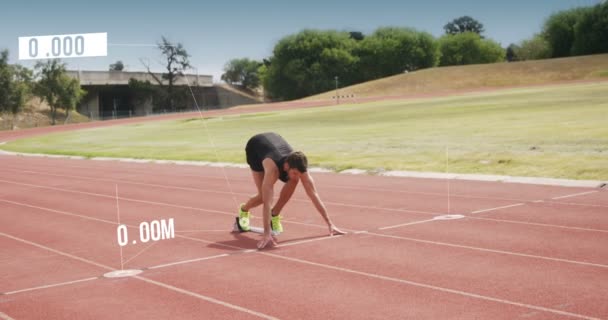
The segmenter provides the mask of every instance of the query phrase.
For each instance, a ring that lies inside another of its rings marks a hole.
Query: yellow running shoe
[[[239,205],[239,217],[238,221],[240,229],[243,231],[249,231],[250,229],[250,212],[246,211],[243,211],[242,206],[243,208],[244,204]]]
[[[275,216],[273,215],[271,218],[271,228],[273,232],[274,233],[278,233],[276,234],[283,232],[283,228],[280,219],[281,221],[281,216],[280,214]]]

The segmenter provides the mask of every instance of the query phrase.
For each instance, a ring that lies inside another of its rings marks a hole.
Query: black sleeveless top
[[[264,171],[262,161],[267,158],[271,158],[277,166],[279,171],[279,179],[286,183],[289,179],[287,172],[284,170],[283,166],[287,156],[293,152],[293,148],[289,145],[285,139],[279,135],[273,132],[267,132],[265,133],[258,134],[249,139],[246,146],[247,161],[250,167],[253,171],[260,172]]]

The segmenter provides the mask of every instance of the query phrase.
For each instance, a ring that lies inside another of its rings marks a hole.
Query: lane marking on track
[[[226,307],[235,310],[266,319],[278,319],[273,317],[253,310],[238,306],[233,304],[200,294],[183,289],[160,282],[156,281],[140,276],[133,276],[132,278],[138,279],[145,282],[176,292],[183,294]],[[59,254],[66,257],[97,266],[112,271],[120,271],[118,270],[90,260],[72,255],[40,244],[16,237],[0,232],[0,236],[2,236],[43,249]],[[47,289],[43,285],[35,290]],[[36,289],[30,288],[29,290],[25,289],[23,290],[32,291]],[[24,292],[20,290],[16,292]],[[92,278],[86,281],[93,280]],[[98,277],[93,279],[99,279]]]
[[[6,295],[9,295],[26,292],[44,289],[57,287],[62,286],[79,283],[91,281],[100,279],[100,277],[91,277],[87,278],[59,283],[54,284],[46,285],[35,287],[24,289],[7,292],[3,293]]]
[[[476,214],[486,212],[494,211],[498,210],[503,209],[520,206],[524,205],[524,203],[519,203],[515,204],[509,205],[498,207],[497,207],[486,209],[479,210],[471,212],[472,214]]]
[[[0,182],[42,189],[45,189],[68,193],[81,194],[98,197],[115,199],[114,196],[104,194],[80,191],[60,188],[19,182],[0,179]],[[366,209],[390,211],[394,212],[415,213],[430,215],[437,215],[442,213],[422,211],[389,208],[357,205],[353,205],[336,202],[324,201],[325,204]],[[226,215],[234,216],[235,214],[217,210],[205,209],[160,202],[156,202],[136,199],[121,197],[117,199],[127,201],[166,206],[174,207],[184,209],[189,209],[199,211],[215,213],[220,213]],[[297,200],[301,202],[303,201],[310,202],[305,200]]]
[[[325,265],[303,260],[284,257],[260,251],[256,251],[264,255],[275,256],[280,258],[337,270],[345,272],[353,273],[391,281],[403,283],[427,288],[481,299],[524,307],[531,309],[536,310],[587,319],[596,319],[583,315],[577,314],[516,302],[480,295],[463,291],[439,287],[421,283],[362,272],[329,265]],[[385,237],[450,246],[504,254],[508,254],[525,257],[530,257],[556,261],[608,268],[608,266],[574,261],[562,259],[551,258],[496,250],[449,244],[437,242],[378,234],[368,232],[367,234]],[[244,308],[179,288],[142,277],[136,276],[135,278],[181,293],[196,297],[200,299],[218,304],[254,315],[264,317],[271,317],[266,315]],[[71,258],[108,269],[113,269],[111,268],[86,259],[78,257],[22,239],[14,237],[4,233],[0,233],[0,235],[57,253]],[[254,250],[242,250],[244,248],[234,247],[242,251],[239,253],[252,252],[257,252]],[[198,241],[214,243],[211,241],[196,239]],[[225,245],[229,248],[234,246]],[[317,241],[323,238],[318,238]]]
[[[354,231],[354,233],[362,233],[376,236],[393,238],[426,243],[437,245],[456,247],[474,250],[519,256],[537,259],[541,259],[562,262],[582,265],[605,268],[608,268],[608,265],[597,264],[593,263],[571,260],[526,254],[514,252],[490,249],[477,247],[460,245],[434,241],[419,239],[403,237],[365,231]],[[106,221],[77,214],[61,212],[61,211],[26,205],[25,206],[56,213],[65,214],[71,216],[99,221],[116,225],[116,222]],[[175,237],[208,243],[210,244],[215,242],[200,239],[181,235],[177,235]],[[242,250],[244,248],[227,245],[221,245],[228,248]],[[9,202],[15,204],[20,205],[20,204],[13,202]],[[0,199],[0,202],[7,201]],[[136,228],[135,226],[131,226],[129,227]],[[322,228],[322,225],[317,227]]]
[[[279,319],[266,314],[249,309],[236,305],[210,297],[193,292],[177,287],[147,278],[138,276],[132,277],[151,284],[165,288],[169,290],[184,294],[193,297],[209,302],[216,304],[221,305],[228,308],[236,310],[258,317],[266,319],[275,320]]]
[[[595,193],[599,192],[596,190],[591,191],[578,193],[562,196],[551,198],[553,200],[558,200],[567,198],[571,198],[586,195]]]
[[[0,312],[0,319],[5,320],[16,320],[12,318],[6,314],[2,312]]]
[[[553,309],[519,302],[502,299],[464,291],[446,288],[408,280],[390,277],[377,274],[369,273],[341,267],[325,264],[294,258],[263,252],[259,252],[263,255],[299,263],[347,273],[354,274],[371,278],[394,282],[414,286],[468,297],[488,301],[536,310],[560,315],[573,317],[581,319],[595,320],[599,320],[599,318],[595,318],[590,316]]]
[[[608,270],[608,265],[565,259],[529,254],[520,253],[516,252],[493,249],[448,243],[436,241],[412,238],[397,236],[386,234],[376,233],[370,232],[367,234],[383,237],[404,240],[421,243],[443,246],[466,249],[478,251],[523,257],[544,260],[580,265],[603,268]]]
[[[432,218],[434,219],[429,219],[425,220],[412,222],[395,225],[388,226],[379,228],[377,229],[381,230],[386,230],[396,228],[413,225],[420,224],[433,221],[436,221],[436,219]]]
[[[147,269],[157,269],[172,266],[191,263],[196,262],[214,259],[229,256],[229,254],[221,254],[219,255],[211,256],[181,261],[173,262],[150,267],[145,268]]]
[[[53,176],[76,179],[112,182],[119,182],[123,184],[129,184],[180,190],[204,192],[222,194],[231,194],[231,192],[191,187],[183,187],[164,184],[155,184],[122,179],[102,178],[84,176],[61,174],[44,172],[29,170],[14,169],[12,168],[0,168],[6,171],[9,171],[21,173],[28,173],[38,175],[46,175]],[[323,187],[338,189],[385,192],[389,192],[413,195],[436,196],[444,197],[448,194],[433,192],[405,191],[382,188],[374,188],[356,187],[325,184]],[[448,195],[452,198],[494,200],[515,201],[522,201],[522,199],[495,197],[474,196],[462,194],[452,194]],[[185,175],[188,177],[193,177],[207,179],[223,179],[219,177],[205,176],[195,176]],[[234,194],[250,196],[249,193],[236,192]],[[291,200],[300,201],[310,201],[307,199],[294,198]],[[245,181],[244,179],[240,179],[230,178],[233,180]],[[85,169],[88,167],[83,167],[81,168]]]

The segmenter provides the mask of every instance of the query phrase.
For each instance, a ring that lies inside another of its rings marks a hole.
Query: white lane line
[[[14,319],[2,312],[0,312],[0,319],[5,320],[16,320]]]
[[[432,286],[410,282],[406,280],[390,278],[382,276],[376,276],[381,278],[392,279],[395,281],[417,285],[448,292],[467,295],[483,299],[499,302],[518,305],[537,310],[562,314],[587,319],[595,319],[589,317],[565,312],[559,313],[560,311],[531,305],[521,304],[514,302],[488,297],[480,296],[466,292]],[[457,245],[443,243],[431,241],[386,235],[371,233],[367,234],[385,237],[401,239],[436,244],[445,245],[453,247],[458,247],[477,250],[527,257],[580,264],[591,266],[598,266],[604,268],[608,268],[608,266],[561,259],[550,258],[546,257],[523,254],[496,250]],[[192,295],[204,300],[224,305],[221,301],[194,293],[178,288],[141,277],[134,277],[181,293]],[[68,256],[78,260],[98,265],[97,263],[77,257],[24,240],[23,241],[26,243],[48,249],[53,252]],[[1,235],[17,240],[23,240],[1,233]],[[361,273],[353,270],[344,269],[354,273]],[[243,309],[248,310],[237,306],[234,306],[239,310]],[[263,252],[260,253],[273,256],[274,255]],[[209,243],[208,241],[197,239],[197,240]],[[341,268],[330,266],[328,267],[341,269]],[[251,314],[258,314],[253,310]],[[228,303],[227,307],[233,306]],[[305,262],[311,264],[315,263]]]
[[[189,233],[206,232],[225,232],[228,230],[224,229],[200,229],[196,230],[176,230],[175,233]]]
[[[278,319],[269,315],[259,312],[226,302],[183,289],[167,284],[143,277],[139,276],[134,276],[134,278],[141,280],[145,282],[159,286],[167,289],[206,301],[239,311],[258,317],[271,320]]]
[[[57,287],[62,286],[79,283],[100,279],[100,277],[92,277],[88,278],[71,281],[54,284],[41,286],[30,288],[13,291],[3,293],[6,295],[8,295],[32,291],[44,289]]]
[[[80,176],[60,174],[56,174],[27,170],[17,170],[4,168],[4,170],[22,173],[29,173],[39,175],[45,175],[69,178],[77,179],[112,182],[119,182],[123,184],[129,184],[180,190],[201,192],[221,194],[233,194],[227,191],[223,191],[190,187],[184,187],[169,185],[164,185],[140,182],[131,180],[104,178],[97,178],[84,176]],[[389,192],[415,195],[438,196],[446,197],[446,194],[441,193],[425,192],[403,191],[389,189],[375,188],[351,187],[341,186],[325,185],[323,187],[343,189],[350,189],[366,191],[372,191]],[[516,201],[523,201],[520,199],[493,197],[473,196],[460,194],[450,194],[450,197],[455,198],[476,199],[493,200]],[[308,199],[302,199],[295,197],[291,200],[301,202],[308,202]],[[233,192],[237,195],[250,196],[250,193]],[[336,205],[347,205],[340,203],[332,203]],[[217,178],[204,176],[203,178]],[[418,212],[422,214],[426,212]]]
[[[548,224],[531,222],[511,220],[480,217],[469,217],[470,219],[481,220],[493,221],[517,224],[536,226],[556,228],[573,230],[586,231],[595,232],[608,233],[608,230],[597,229],[578,227],[567,226]]]
[[[386,230],[396,228],[413,225],[429,222],[434,221],[436,221],[436,219],[429,219],[427,220],[417,221],[413,222],[394,225],[378,228],[380,230]]]
[[[486,212],[498,210],[503,209],[520,206],[524,205],[524,203],[519,203],[515,204],[492,208],[479,210],[471,212],[472,214],[476,214]]]
[[[221,254],[219,255],[211,256],[181,261],[171,263],[163,264],[146,268],[147,269],[157,269],[166,267],[196,262],[214,259],[224,257],[231,256],[228,254]]]
[[[585,262],[549,257],[539,256],[519,253],[468,246],[419,239],[402,237],[364,231],[358,231],[355,233],[363,233],[383,237],[426,243],[430,244],[455,247],[481,251],[526,257],[531,258],[548,260],[569,263],[590,266],[605,268],[608,268],[608,265],[597,264]],[[116,225],[116,222],[106,221],[72,213],[65,213],[60,211],[38,207],[35,207],[26,205],[26,206],[36,208],[42,210],[88,219],[100,221]],[[219,244],[215,242],[181,235],[175,235],[177,237],[210,244],[214,244],[233,249],[241,250],[244,248],[223,244]],[[134,225],[129,227],[136,228]],[[10,202],[16,204],[20,205],[14,202]]]
[[[354,274],[371,278],[394,282],[429,289],[447,293],[459,295],[482,300],[515,306],[539,311],[578,318],[580,319],[599,320],[601,319],[580,314],[563,311],[519,302],[502,299],[469,292],[441,287],[413,281],[364,272],[346,268],[309,261],[265,252],[261,252],[261,254],[279,259],[300,263],[337,271]]]
[[[234,217],[234,213],[227,212],[216,210],[193,207],[167,203],[119,197],[118,199],[125,201],[170,207],[174,208],[220,214]],[[115,199],[115,196],[65,189],[31,184],[17,182],[0,179],[0,182],[4,182],[17,185],[21,185],[35,188],[52,190],[62,192],[88,195],[97,197]],[[381,210],[411,213],[420,213],[434,216],[444,214],[442,213],[438,213],[397,209],[363,206],[334,203],[325,201],[326,204],[335,204],[345,206],[354,207],[377,210]],[[283,222],[288,223],[321,227],[321,226],[286,220]],[[97,220],[107,222],[106,220],[96,219]],[[116,225],[116,221],[111,223]],[[0,201],[9,201],[0,199]],[[17,202],[10,202],[15,204]]]
[[[146,251],[158,243],[159,242],[153,242],[153,243],[149,245],[145,248],[143,249],[139,252],[127,260],[123,262],[121,266],[121,271],[122,269],[122,267],[134,259],[139,256]],[[121,256],[122,258],[122,255]]]
[[[267,319],[276,319],[276,318],[245,308],[193,292],[156,281],[139,276],[132,277],[173,291],[194,297],[206,301],[256,316]],[[54,249],[47,247],[43,245],[19,238],[0,232],[0,236],[2,236],[43,249],[59,254],[63,256],[93,265],[112,271],[116,271],[115,269],[87,259],[79,257]],[[44,286],[39,288],[44,289]],[[33,290],[32,288],[27,291]]]
[[[79,191],[38,185],[23,183],[12,181],[4,180],[0,179],[0,182],[31,187],[41,189],[53,190],[55,191],[93,196],[97,197],[113,199],[115,198],[113,195],[109,195]],[[216,210],[198,208],[173,204],[157,202],[134,199],[129,198],[119,197],[120,200],[157,205],[172,207],[176,208],[207,212],[212,213],[218,213],[220,214],[234,216],[234,214]],[[117,224],[114,221],[113,224]]]
[[[587,262],[572,260],[557,258],[536,255],[507,251],[462,245],[442,242],[436,241],[412,238],[376,233],[370,232],[367,234],[374,235],[379,237],[383,237],[409,241],[434,245],[444,246],[486,252],[508,255],[523,257],[536,259],[552,261],[565,263],[581,265],[593,267],[597,267],[601,268],[608,269],[608,265]]]
[[[281,247],[285,247],[303,244],[306,243],[316,242],[321,241],[335,239],[341,238],[344,235],[336,235],[332,236],[326,235],[328,236],[324,236],[316,238],[303,240],[295,241],[288,241],[283,243],[279,243],[276,247],[280,248]]]
[[[608,205],[590,204],[574,203],[568,202],[564,202],[557,201],[553,202],[546,202],[549,204],[565,205],[570,206],[589,207],[595,207],[604,208],[608,208]]]
[[[7,202],[15,205],[19,205],[43,211],[46,211],[79,218],[102,222],[109,224],[116,225],[116,222],[93,218],[83,215],[61,211],[51,209],[42,207],[28,205],[0,199],[0,202]],[[283,244],[280,244],[276,247],[285,247],[299,244],[338,238],[342,236],[327,236],[312,239],[308,239],[299,241],[287,242]],[[216,242],[180,235],[176,235],[176,237],[211,244]],[[216,244],[222,246],[227,248],[240,250],[238,253],[248,252],[250,249],[222,244]],[[153,244],[144,249],[134,256],[123,263],[125,264],[132,260],[157,243],[153,243]],[[175,264],[180,264],[204,260],[207,258],[199,258],[186,261],[187,262],[179,262]],[[124,224],[128,227],[133,228],[138,228],[135,226]],[[308,224],[305,225],[321,227],[323,226]],[[173,265],[173,263],[162,265],[165,266]],[[224,232],[228,232],[228,230],[223,230]]]
[[[86,263],[92,265],[99,267],[103,269],[111,271],[115,271],[115,269],[111,267],[98,263],[93,261],[66,253],[46,246],[33,242],[23,239],[1,232],[0,231],[0,236],[1,236],[36,247],[42,249],[61,255],[66,257]]]
[[[596,190],[591,191],[578,193],[562,196],[551,198],[553,200],[557,200],[561,199],[577,197],[579,196],[591,194],[599,192]]]
[[[89,220],[101,222],[113,225],[117,225],[118,224],[114,221],[106,220],[92,217],[73,213],[68,212],[59,210],[51,209],[49,208],[36,206],[22,203],[8,200],[0,199],[0,203],[1,202],[12,204],[17,206],[21,206],[34,209],[56,213],[60,214],[74,217],[87,219]]]

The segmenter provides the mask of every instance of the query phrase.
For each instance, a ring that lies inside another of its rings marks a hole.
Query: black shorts
[[[249,143],[246,148],[246,154],[247,162],[250,167],[252,171],[261,172],[265,171],[264,170],[262,163],[263,159],[259,157],[258,151],[257,153]]]

